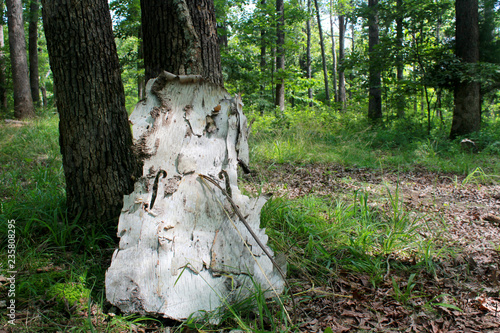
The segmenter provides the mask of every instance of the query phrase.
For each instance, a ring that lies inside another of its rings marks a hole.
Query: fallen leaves
[[[487,295],[483,294],[477,297],[476,297],[475,301],[479,309],[484,311],[491,312],[495,314],[495,316],[500,313],[500,303],[498,299],[498,298],[487,297]]]
[[[416,170],[408,173],[383,173],[378,171],[362,169],[346,169],[340,166],[324,165],[310,165],[298,167],[286,164],[275,168],[260,169],[261,177],[266,181],[262,184],[252,178],[244,187],[249,191],[270,191],[280,196],[292,198],[309,195],[324,196],[341,199],[358,190],[368,192],[377,208],[385,209],[384,204],[377,201],[389,192],[398,191],[400,198],[408,211],[426,214],[427,223],[441,223],[446,226],[446,231],[438,237],[443,245],[455,248],[455,253],[442,256],[434,263],[437,271],[433,274],[422,272],[415,279],[416,285],[413,293],[403,305],[395,300],[392,276],[387,276],[374,287],[367,276],[359,273],[339,272],[322,286],[312,287],[303,281],[297,281],[296,285],[302,284],[304,288],[295,288],[294,293],[302,307],[300,332],[351,332],[362,331],[385,332],[500,332],[500,301],[498,297],[500,290],[500,240],[498,228],[500,224],[500,185],[485,185],[463,181],[465,177]],[[391,271],[400,288],[404,288],[409,274]],[[432,236],[422,229],[422,237]]]

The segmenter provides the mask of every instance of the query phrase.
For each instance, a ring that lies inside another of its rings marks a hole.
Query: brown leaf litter
[[[335,332],[500,332],[500,186],[495,184],[486,185],[476,182],[464,181],[465,177],[419,170],[403,173],[387,172],[358,168],[345,168],[340,166],[315,164],[304,166],[285,164],[272,168],[260,166],[258,176],[249,176],[245,188],[252,193],[260,186],[263,192],[271,192],[291,199],[312,194],[319,196],[329,196],[340,199],[357,190],[367,191],[374,200],[397,190],[406,210],[425,214],[430,219],[446,225],[446,231],[442,236],[443,242],[457,250],[454,254],[440,258],[440,268],[435,275],[424,273],[419,274],[414,296],[405,305],[395,301],[391,277],[406,282],[408,277],[389,276],[375,287],[366,282],[368,278],[342,270],[323,286],[314,287],[307,281],[297,281],[295,289],[296,302],[301,304],[300,315],[300,331],[305,332],[322,332],[328,328]]]

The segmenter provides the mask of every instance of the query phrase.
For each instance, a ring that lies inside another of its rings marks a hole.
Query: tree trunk
[[[48,105],[48,102],[47,91],[45,86],[41,86],[40,88],[42,97],[42,105],[45,109]]]
[[[339,58],[338,56],[339,70],[338,72],[339,76],[339,98],[338,98],[341,105],[341,110],[345,110],[346,99],[345,76],[343,65],[344,60],[345,56],[345,32],[346,28],[345,21],[345,16],[343,15],[338,16],[339,24]]]
[[[57,94],[57,107],[60,118],[60,143],[66,182],[67,205],[72,217],[81,214],[80,220],[87,222],[92,221],[114,224],[123,205],[123,195],[132,192],[134,183],[133,178],[139,169],[132,148],[132,138],[125,108],[124,90],[121,79],[121,72],[112,30],[112,24],[107,0],[81,0],[77,1],[65,0],[44,0],[42,7],[43,20],[55,90]]]
[[[266,32],[264,28],[265,27],[261,27],[260,36],[260,64],[261,82],[260,89],[261,99],[264,99],[265,95],[265,87],[266,87],[264,78],[265,76],[266,68],[267,64],[266,59]],[[263,11],[265,8],[266,0],[261,0],[261,4]],[[264,112],[264,105],[262,105],[260,110],[261,114],[261,116]]]
[[[247,297],[253,293],[257,283],[269,295],[282,292],[285,281],[280,274],[283,270],[273,259],[272,251],[265,245],[267,238],[263,229],[259,229],[261,209],[267,199],[263,196],[251,199],[241,194],[237,182],[237,164],[247,166],[249,157],[247,120],[242,111],[241,97],[231,98],[222,86],[222,76],[217,58],[205,59],[219,52],[215,28],[212,2],[178,1],[159,1],[152,6],[152,0],[143,0],[144,36],[146,71],[153,75],[151,59],[160,59],[166,56],[161,65],[175,68],[178,73],[174,74],[164,71],[155,79],[148,82],[145,101],[138,103],[130,118],[136,150],[144,164],[142,176],[137,179],[134,192],[126,196],[118,226],[119,244],[106,275],[106,296],[109,301],[126,313],[156,314],[179,320],[224,306]],[[146,26],[145,21],[153,15],[167,15],[162,19],[154,18],[159,25],[156,30]],[[154,49],[146,42],[154,31],[155,41],[164,40],[168,45],[159,45]],[[170,47],[178,47],[179,53],[168,51]],[[177,74],[189,71],[192,75]],[[213,186],[212,181],[222,187]]]
[[[311,80],[312,78],[311,63],[311,19],[308,17],[306,24],[307,43],[306,58],[306,71],[307,79]],[[308,88],[309,107],[313,107],[313,101],[312,103],[313,95],[312,88]],[[307,5],[307,9],[309,16],[311,12],[311,0],[308,0]]]
[[[38,58],[38,32],[39,10],[39,0],[31,0],[30,8],[29,25],[29,72],[31,92],[33,102],[36,106],[40,106],[40,96],[39,81]]]
[[[326,103],[329,104],[330,99],[329,90],[328,79],[328,75],[326,63],[325,49],[324,45],[322,29],[320,15],[319,8],[317,0],[314,0],[316,10],[316,14],[318,26],[320,41],[321,50],[322,62],[324,76],[325,92]]]
[[[138,57],[137,69],[140,74],[143,69],[144,71],[144,47],[143,42],[142,25],[141,25],[138,30],[138,37],[139,41],[138,50],[138,54],[137,59]],[[139,102],[145,98],[145,92],[146,84],[144,75],[139,75],[137,79],[138,97]]]
[[[277,59],[276,58],[276,47],[272,47],[271,50],[271,56],[272,60],[271,69],[271,82],[274,83],[275,81]],[[272,96],[272,100],[275,101],[276,101],[276,89],[271,89]]]
[[[220,56],[213,0],[182,0],[178,1],[168,0],[141,0],[141,6],[144,47],[144,58],[146,82],[150,79],[156,77],[165,70],[177,75],[200,75],[207,80],[219,86],[223,86],[223,77],[221,67]]]
[[[403,118],[405,114],[405,105],[406,107],[405,95],[403,89],[402,82],[404,79],[403,49],[403,11],[402,7],[403,3],[403,0],[396,0],[397,12],[396,24],[397,54],[396,62],[397,70],[397,102],[396,100],[397,115],[399,118]]]
[[[369,29],[369,102],[368,117],[372,120],[377,120],[382,118],[382,108],[381,85],[381,76],[378,61],[378,50],[376,49],[379,43],[378,13],[378,0],[369,0],[369,17],[368,19]]]
[[[338,99],[337,82],[337,65],[336,46],[334,32],[334,28],[333,13],[334,7],[333,0],[331,0],[330,3],[330,25],[331,29],[332,49],[332,57],[333,61],[332,68],[332,83],[334,90],[334,101],[338,103],[339,97]]]
[[[166,72],[147,84],[147,101],[138,104],[131,116],[134,138],[141,155],[145,157],[142,177],[137,181],[134,192],[126,197],[118,228],[120,242],[106,275],[106,295],[108,300],[126,313],[159,314],[165,317],[181,320],[201,311],[211,311],[249,296],[254,288],[253,283],[261,285],[270,295],[283,290],[283,280],[269,259],[235,213],[227,196],[201,175],[211,177],[228,193],[260,240],[265,244],[267,239],[263,229],[259,229],[261,209],[267,197],[249,198],[239,191],[237,183],[237,167],[240,160],[248,165],[247,123],[239,96],[231,98],[224,89],[202,81],[199,76],[177,76]],[[245,242],[249,245],[254,258],[246,247]],[[271,257],[273,251],[265,247]]]
[[[11,61],[14,97],[14,115],[17,119],[21,119],[35,116],[28,75],[28,67],[24,29],[23,16],[23,10],[21,0],[6,0],[9,36],[10,55]]]
[[[454,95],[455,105],[454,109],[452,126],[450,134],[450,138],[454,139],[458,136],[466,135],[473,132],[480,130],[481,118],[480,83],[472,81],[465,81],[455,83]],[[478,0],[457,0],[455,4],[456,12],[456,56],[461,59],[463,63],[470,64],[475,63],[479,61],[479,39],[478,16]],[[473,69],[469,69],[471,75]]]
[[[3,20],[0,20],[0,109],[2,112],[6,112],[8,108],[7,90],[6,67],[6,57],[4,51],[5,44],[4,37],[4,31]],[[3,12],[4,8],[3,2],[0,2],[0,12],[4,13]]]
[[[276,0],[277,24],[276,62],[276,71],[278,76],[277,80],[276,89],[276,100],[275,104],[280,107],[279,108],[282,113],[285,108],[285,93],[284,78],[283,78],[285,67],[285,52],[284,45],[285,41],[284,24],[284,0]]]

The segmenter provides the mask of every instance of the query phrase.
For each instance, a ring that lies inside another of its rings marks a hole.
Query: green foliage
[[[390,270],[389,258],[398,259],[393,265],[404,266],[404,261],[412,257],[420,258],[420,245],[422,240],[418,230],[427,227],[420,218],[410,216],[400,204],[396,193],[388,192],[387,200],[391,208],[387,214],[373,206],[366,193],[355,192],[350,203],[321,197],[309,196],[294,200],[288,200],[281,198],[274,198],[265,205],[262,214],[262,226],[267,227],[275,248],[279,252],[287,251],[291,274],[307,274],[313,279],[320,279],[324,276],[335,272],[340,268],[366,273],[370,276],[373,284],[379,283]]]
[[[126,107],[126,108],[130,115],[138,101],[138,84],[143,80],[144,74],[143,59],[140,58],[139,54],[140,42],[138,38],[134,36],[127,36],[129,37],[116,38],[116,43],[118,51],[120,63],[122,70],[122,81],[124,86]]]
[[[55,298],[61,310],[64,309],[64,306],[74,306],[78,304],[81,307],[87,305],[91,292],[90,290],[86,288],[82,282],[71,282],[67,283],[57,283],[53,285],[48,289],[47,296],[50,298]]]
[[[226,327],[229,329],[239,329],[248,332],[289,332],[293,330],[288,311],[284,306],[282,300],[283,296],[277,297],[269,298],[270,291],[262,290],[261,286],[252,280],[254,291],[249,295],[232,304],[225,303],[225,306],[213,312],[209,312],[193,315],[181,324],[180,329],[185,328],[195,329],[200,331],[221,329],[219,327]],[[215,320],[219,321],[219,325],[209,325]]]
[[[396,281],[394,277],[392,277],[392,282],[395,300],[403,304],[407,304],[408,300],[412,299],[412,293],[417,284],[414,281],[416,274],[414,273],[412,274],[411,274],[406,284],[406,286],[403,291],[401,289]]]
[[[28,121],[24,126],[0,125],[0,179],[2,200],[0,220],[16,219],[17,251],[18,287],[19,309],[24,310],[33,306],[44,309],[36,327],[30,326],[27,331],[47,332],[55,328],[85,332],[118,332],[155,323],[159,328],[163,325],[149,317],[116,315],[107,319],[103,313],[112,312],[104,302],[104,275],[113,251],[115,231],[87,226],[81,220],[69,218],[66,213],[64,199],[64,179],[58,145],[57,114],[47,111],[43,117]],[[398,272],[411,277],[405,282],[395,278],[393,284],[394,297],[404,304],[420,293],[418,281],[420,274],[436,275],[440,268],[439,260],[446,249],[438,245],[438,236],[421,237],[421,232],[427,231],[434,236],[432,223],[404,208],[398,189],[387,186],[387,190],[377,196],[361,189],[343,197],[335,195],[310,195],[294,199],[275,197],[266,204],[262,212],[262,226],[267,228],[271,244],[277,252],[287,254],[289,264],[288,273],[291,278],[308,277],[312,282],[344,273],[368,275],[373,286],[392,282],[390,273]],[[252,156],[259,163],[280,168],[279,163],[338,163],[350,168],[367,167],[371,168],[410,169],[415,162],[430,169],[447,171],[454,170],[468,175],[459,186],[497,182],[498,156],[493,152],[500,139],[496,118],[490,119],[483,131],[473,138],[478,143],[479,153],[461,152],[459,141],[449,141],[436,130],[428,135],[423,134],[421,121],[390,121],[370,127],[364,116],[354,110],[339,113],[323,107],[297,108],[273,115],[254,109],[250,116],[255,118],[251,141]],[[203,314],[202,319],[217,315],[222,321],[222,327],[261,332],[284,332],[296,330],[287,317],[287,297],[265,299],[268,292],[257,287],[255,292],[235,304],[229,304],[215,313]],[[207,331],[215,328],[193,316],[180,327]],[[428,308],[454,306],[442,298],[429,301]],[[0,223],[0,233],[6,234],[6,223]],[[5,262],[5,254],[0,254],[0,260]]]
[[[377,126],[370,125],[363,114],[353,111],[341,113],[324,108],[289,108],[282,114],[265,114],[261,116],[258,111],[251,112],[248,117],[255,120],[252,127],[251,154],[254,161],[270,163],[307,163],[311,162],[334,163],[350,167],[366,167],[375,169],[380,168],[394,170],[410,170],[422,167],[432,170],[467,175],[479,166],[488,174],[500,173],[500,161],[496,153],[500,146],[500,135],[497,118],[492,117],[484,119],[483,130],[468,137],[475,142],[479,150],[478,154],[472,154],[461,148],[460,144],[461,138],[451,141],[447,138],[448,129],[441,124],[439,119],[432,119],[434,128],[429,135],[425,133],[425,119],[409,118],[385,121]]]
[[[19,221],[18,226],[28,234],[35,218],[40,218],[39,212],[52,211],[61,205],[64,200],[64,181],[58,142],[57,116],[49,114],[45,117],[34,120],[20,127],[4,125],[0,127],[0,168],[0,193],[3,199],[0,208],[0,217],[14,219]]]

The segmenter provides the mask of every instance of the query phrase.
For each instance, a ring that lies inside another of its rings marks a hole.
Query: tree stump
[[[125,313],[153,314],[180,320],[202,311],[211,311],[249,296],[257,284],[269,293],[281,293],[285,287],[283,279],[268,257],[238,218],[222,191],[198,175],[205,175],[218,181],[221,187],[231,192],[232,199],[262,243],[267,244],[265,232],[259,227],[261,210],[267,199],[265,195],[252,199],[240,193],[237,183],[238,159],[248,165],[247,119],[243,114],[241,98],[237,95],[233,98],[221,87],[205,82],[198,76],[179,76],[165,72],[149,82],[146,90],[147,98],[138,104],[130,117],[135,145],[144,164],[142,177],[136,181],[134,192],[124,197],[124,204],[118,225],[119,248],[114,251],[111,264],[106,274],[106,298]],[[221,180],[218,175],[225,175]]]

